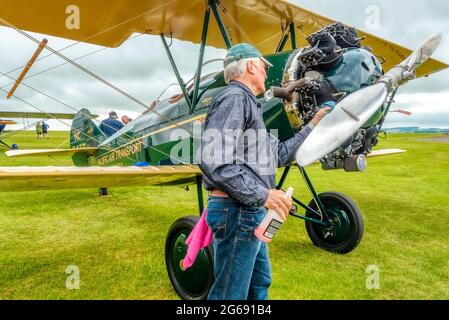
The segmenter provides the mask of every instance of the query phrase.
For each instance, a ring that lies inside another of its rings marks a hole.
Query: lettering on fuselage
[[[98,165],[104,165],[117,160],[125,158],[140,152],[142,151],[142,147],[143,143],[141,139],[131,144],[116,149],[111,151],[109,151],[104,155],[99,157],[98,160]]]

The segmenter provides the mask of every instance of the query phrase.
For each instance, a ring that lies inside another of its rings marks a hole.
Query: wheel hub
[[[348,215],[342,210],[338,210],[334,209],[332,210],[327,210],[327,214],[329,218],[329,224],[323,228],[323,238],[332,241],[343,241],[347,238],[350,233],[350,221]]]
[[[188,231],[183,231],[178,234],[174,241],[173,249],[171,258],[172,268],[174,274],[181,289],[189,295],[194,296],[203,294],[203,290],[208,287],[209,275],[209,263],[204,249],[201,249],[193,266],[188,269],[184,269],[182,265],[183,259],[187,252],[187,246],[185,242],[188,236]]]

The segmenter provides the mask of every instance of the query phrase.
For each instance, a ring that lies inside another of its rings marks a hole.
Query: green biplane
[[[111,137],[106,137],[93,121],[89,111],[83,108],[74,118],[70,134],[70,149],[7,151],[8,156],[71,155],[75,166],[55,168],[0,168],[0,191],[16,191],[41,189],[99,188],[101,193],[107,192],[105,187],[150,185],[182,185],[197,184],[199,213],[203,212],[202,179],[195,156],[199,138],[193,133],[201,131],[207,112],[215,97],[226,86],[222,72],[202,75],[205,46],[228,48],[234,43],[248,42],[257,47],[274,66],[268,72],[266,87],[271,89],[260,100],[267,129],[277,129],[281,140],[287,139],[307,124],[319,107],[320,93],[337,103],[330,115],[344,113],[359,124],[334,149],[315,159],[300,160],[309,163],[319,160],[324,170],[343,169],[347,171],[363,171],[367,156],[396,153],[402,150],[372,152],[397,88],[414,77],[426,76],[446,68],[446,64],[429,58],[438,44],[438,37],[433,38],[415,52],[365,32],[353,29],[330,19],[283,1],[233,0],[194,0],[190,1],[124,0],[102,1],[80,0],[0,0],[0,23],[22,32],[31,31],[109,47],[117,47],[135,32],[159,36],[183,93],[147,106],[144,113]],[[363,236],[363,219],[358,208],[350,198],[339,193],[317,193],[303,165],[297,165],[313,198],[308,205],[295,198],[294,202],[306,211],[304,215],[290,213],[305,221],[308,234],[315,245],[334,253],[348,253],[356,248]],[[213,281],[213,248],[202,249],[193,267],[185,270],[181,267],[186,251],[185,241],[199,217],[182,217],[171,226],[166,239],[166,264],[169,276],[176,291],[183,299],[204,299]],[[168,37],[200,44],[198,63],[193,80],[187,83],[181,77],[167,41]],[[79,9],[81,28],[66,28],[68,7]],[[284,169],[278,185],[281,189],[293,165]],[[189,152],[172,152],[181,143],[187,143]],[[366,105],[369,115],[356,113]],[[369,88],[366,104],[362,94]],[[358,101],[355,110],[348,101]],[[336,141],[323,140],[319,143],[330,144]],[[62,58],[61,52],[51,51]]]

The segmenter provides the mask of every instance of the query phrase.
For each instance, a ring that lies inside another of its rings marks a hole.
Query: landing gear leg
[[[343,194],[335,192],[328,192],[317,194],[308,175],[303,167],[299,167],[300,172],[313,198],[308,205],[305,204],[295,197],[292,197],[293,202],[306,210],[305,215],[300,215],[291,212],[290,215],[305,220],[306,228],[308,234],[314,245],[330,252],[342,254],[348,253],[354,250],[358,245],[363,237],[364,229],[364,222],[360,211],[354,202],[347,196]],[[281,189],[291,167],[286,167],[279,183],[276,189]]]

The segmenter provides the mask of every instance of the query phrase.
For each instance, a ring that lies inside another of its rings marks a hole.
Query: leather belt
[[[230,196],[226,193],[220,190],[216,189],[215,189],[211,191],[209,191],[209,195],[211,196],[224,197],[228,197]]]

